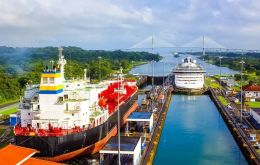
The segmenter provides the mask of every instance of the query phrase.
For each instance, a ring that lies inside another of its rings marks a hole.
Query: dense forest
[[[50,61],[56,61],[58,58],[58,52],[57,47],[29,48],[17,48],[1,46],[0,47],[0,104],[7,101],[12,100],[18,99],[25,87],[26,83],[39,83],[40,77],[41,72],[45,66],[51,66]],[[141,63],[150,61],[154,60],[157,61],[162,58],[157,54],[153,54],[145,52],[134,52],[117,50],[113,51],[95,50],[85,50],[78,47],[63,47],[64,50],[63,53],[67,61],[67,65],[65,67],[65,78],[78,78],[82,77],[85,69],[87,69],[87,73],[90,77],[93,82],[97,82],[99,78],[104,79],[110,76],[114,72],[118,70],[120,66],[122,67],[125,72],[129,71],[133,66]]]
[[[243,66],[244,78],[242,79],[247,80],[251,80],[255,83],[260,84],[260,53],[253,53],[255,52],[249,53],[240,54],[242,53],[236,53],[218,52],[214,52],[210,53],[206,53],[208,54],[202,57],[202,55],[200,58],[205,60],[210,63],[215,65],[220,66],[220,61],[219,57],[221,56],[221,66],[224,66],[230,68],[234,70],[240,71],[241,69],[241,60],[243,60],[245,62]],[[240,80],[240,75],[235,75],[236,80]]]
[[[205,60],[206,60],[215,65],[219,66],[220,64],[219,56],[223,57],[222,58],[221,61],[222,66],[225,66],[235,70],[240,70],[241,68],[240,60],[241,62],[242,58],[244,62],[245,61],[244,67],[245,71],[260,71],[260,54],[254,53],[239,54],[233,53],[210,53],[203,57],[200,58],[202,58]]]

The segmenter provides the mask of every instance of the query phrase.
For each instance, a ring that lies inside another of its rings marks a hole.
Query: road
[[[19,103],[17,102],[15,103],[13,103],[2,106],[0,106],[0,112],[4,111],[11,108],[17,107]]]

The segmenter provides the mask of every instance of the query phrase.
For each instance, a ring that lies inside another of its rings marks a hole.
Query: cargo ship
[[[118,110],[120,115],[120,122],[122,126],[128,117],[137,107],[137,94],[138,88],[135,80],[124,80],[121,68],[117,80],[109,80],[103,81],[97,84],[91,84],[85,69],[81,79],[64,80],[64,68],[66,61],[62,52],[62,48],[59,48],[58,59],[57,64],[45,68],[41,74],[41,81],[39,85],[27,85],[24,96],[20,99],[18,115],[20,119],[20,123],[16,124],[14,128],[15,138],[16,145],[35,149],[40,152],[35,156],[52,161],[64,161],[79,156],[96,153],[100,150],[111,137],[117,135]]]

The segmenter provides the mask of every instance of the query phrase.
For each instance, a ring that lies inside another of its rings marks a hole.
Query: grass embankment
[[[216,88],[220,88],[220,85],[219,84],[215,79],[210,77],[206,77],[205,82],[206,87]]]
[[[218,98],[220,101],[222,105],[227,106],[229,104],[227,100],[222,96],[218,96]]]
[[[245,104],[252,108],[260,108],[260,102],[248,102]]]
[[[147,61],[133,61],[128,63],[130,64],[129,65],[125,67],[127,68],[124,68],[124,72],[126,73],[127,71],[127,73],[133,68],[137,66],[142,65],[148,63]],[[115,70],[116,72],[119,70]]]
[[[14,99],[16,100],[11,100],[0,103],[0,106],[6,106],[4,105],[15,103],[19,101],[19,99]]]
[[[0,128],[0,136],[1,138],[2,134],[5,134],[3,133],[7,130],[3,128]]]
[[[6,109],[0,112],[0,114],[5,115],[9,115],[17,112],[17,107],[15,106],[16,107],[12,107],[8,109]]]
[[[260,102],[250,102],[246,101],[244,104],[245,107],[256,108],[260,108]],[[236,102],[237,105],[240,105],[242,103],[240,102]]]

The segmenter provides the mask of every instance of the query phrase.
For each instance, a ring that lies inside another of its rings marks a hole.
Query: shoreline
[[[229,114],[225,109],[225,106],[219,101],[215,92],[213,89],[209,88],[207,93],[210,97],[212,101],[213,101],[222,117],[231,133],[233,138],[234,138],[240,149],[246,158],[249,164],[260,164],[260,156],[256,152],[252,146],[248,141],[248,137],[246,137],[242,129],[235,123],[233,123],[232,118]]]

